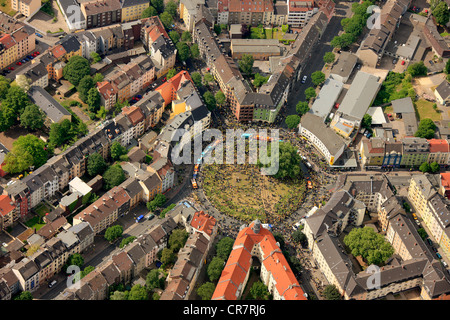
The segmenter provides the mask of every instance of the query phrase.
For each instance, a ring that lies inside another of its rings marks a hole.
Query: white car
[[[306,74],[302,79],[301,83],[304,84],[306,82],[307,78]]]

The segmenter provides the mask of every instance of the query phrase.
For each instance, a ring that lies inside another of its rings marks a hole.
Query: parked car
[[[303,76],[301,83],[304,84],[306,82],[307,78],[306,74],[305,76]]]
[[[418,219],[417,215],[414,213],[412,213],[413,219],[416,220]]]
[[[43,38],[43,36],[39,33],[35,33],[36,35],[37,36],[41,38]]]
[[[50,288],[52,288],[57,282],[58,281],[54,280],[47,286]]]
[[[440,259],[442,259],[442,256],[437,252],[436,251],[436,256]]]
[[[426,240],[429,245],[432,246],[433,244],[430,238],[427,238]]]
[[[15,63],[17,64],[15,65],[19,65],[19,66],[23,63],[19,61]]]

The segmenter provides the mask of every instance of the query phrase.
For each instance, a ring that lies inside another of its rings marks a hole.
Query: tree
[[[69,60],[63,70],[63,74],[64,78],[77,87],[83,77],[90,74],[90,64],[88,60],[78,55],[73,55]]]
[[[128,300],[148,300],[148,294],[146,288],[139,284],[135,284],[131,289],[128,295]]]
[[[304,101],[299,101],[296,106],[296,110],[300,117],[307,113],[309,110],[310,109],[309,106],[308,102]]]
[[[333,48],[343,49],[351,45],[355,40],[353,35],[352,34],[344,33],[343,34],[339,36],[335,36],[331,41],[330,43]]]
[[[372,118],[369,114],[365,114],[363,118],[361,123],[361,127],[368,129],[371,128],[372,122]]]
[[[25,136],[21,136],[13,143],[13,147],[10,152],[6,155],[5,160],[6,164],[4,168],[5,171],[11,173],[18,173],[29,169],[32,165],[36,169],[45,163],[46,163],[48,155],[45,149],[45,144],[42,140],[31,134]]]
[[[274,239],[275,237],[276,242],[278,242],[281,249],[283,249],[285,244],[285,241],[283,235],[279,232],[275,232],[274,234],[273,232]]]
[[[122,155],[127,154],[127,149],[120,144],[120,142],[116,141],[114,141],[110,147],[111,157],[113,160],[117,161]]]
[[[309,87],[304,91],[306,100],[311,100],[311,99],[316,97],[316,92],[314,88],[313,87]]]
[[[205,73],[204,76],[204,83],[205,85],[209,85],[214,82],[214,79],[212,75],[210,74],[212,73]]]
[[[49,144],[55,147],[60,146],[77,135],[76,125],[71,122],[67,119],[65,119],[60,123],[52,123],[50,127],[49,136]]]
[[[430,169],[432,173],[436,173],[440,171],[440,165],[436,162],[432,162],[430,165]]]
[[[201,86],[202,88],[202,77],[200,73],[196,71],[191,74],[191,77],[195,85],[200,88]]]
[[[158,288],[163,289],[164,287],[164,278],[160,277],[161,273],[158,269],[153,269],[147,274],[146,279],[146,287],[151,290]]]
[[[7,93],[10,87],[10,81],[8,78],[4,78],[6,77],[0,75],[0,99],[5,99]]]
[[[379,266],[383,265],[386,260],[391,257],[394,251],[390,243],[387,242],[383,236],[377,233],[371,228],[367,226],[363,228],[355,228],[351,230],[349,234],[344,237],[344,244],[349,247],[353,256],[361,256],[370,264],[374,264]]]
[[[234,241],[232,238],[228,237],[224,237],[217,243],[216,248],[216,255],[224,260],[227,260],[231,252],[233,247]]]
[[[208,265],[207,270],[207,274],[208,276],[210,281],[214,282],[219,279],[221,274],[224,267],[224,262],[225,262],[222,258],[215,256]]]
[[[28,291],[24,291],[19,294],[19,295],[14,298],[14,300],[33,300],[33,298],[32,294]]]
[[[312,73],[311,76],[312,81],[315,86],[318,86],[325,82],[325,74],[323,72],[319,71],[316,71]]]
[[[448,60],[447,60],[444,70],[444,71],[447,75],[450,74],[450,59]]]
[[[95,87],[92,87],[88,92],[87,100],[88,108],[89,111],[95,113],[99,110],[101,101],[101,99],[100,95],[98,91]]]
[[[239,61],[239,68],[243,74],[249,77],[252,75],[254,60],[253,56],[249,54],[243,54],[242,58]]]
[[[324,290],[323,293],[323,294],[327,301],[328,300],[341,300],[341,296],[338,290],[335,285],[327,285]]]
[[[104,76],[100,73],[96,73],[93,77],[94,84],[99,83],[97,82],[102,82],[104,78]]]
[[[333,63],[335,60],[335,54],[332,52],[329,52],[325,53],[325,54],[323,58],[324,63]]]
[[[123,291],[114,291],[114,293],[110,296],[110,300],[128,300],[128,298],[129,292],[127,291],[121,292]]]
[[[215,290],[215,285],[211,282],[207,282],[203,284],[197,289],[197,293],[202,299],[203,300],[211,300],[212,297]]]
[[[307,240],[306,235],[302,232],[303,231],[297,230],[293,232],[292,237],[294,241],[303,245],[305,244]]]
[[[215,98],[217,105],[222,106],[225,104],[226,100],[226,98],[223,92],[221,91],[217,91],[214,97],[215,97]]]
[[[168,34],[170,38],[175,45],[179,42],[180,36],[178,32],[174,30],[173,30],[168,33]]]
[[[16,85],[18,86],[26,92],[28,92],[29,91],[32,80],[25,75],[23,74],[21,75],[17,75],[15,81]]]
[[[100,55],[96,52],[91,52],[90,56],[93,61],[93,63],[96,63],[102,60]]]
[[[173,69],[169,69],[168,74],[167,72],[166,79],[168,80],[176,75],[176,73],[177,73],[175,68],[171,68]]]
[[[157,11],[153,6],[149,6],[144,10],[143,11],[141,15],[141,18],[147,18],[152,17],[157,15]]]
[[[2,109],[7,108],[11,111],[13,118],[14,116],[14,121],[22,114],[25,108],[30,102],[29,98],[27,94],[21,87],[17,86],[11,86],[8,90],[4,99],[1,104]]]
[[[205,102],[206,107],[211,111],[215,109],[216,105],[216,101],[214,96],[210,91],[207,91],[203,94],[203,98]]]
[[[78,253],[73,253],[68,259],[67,264],[68,266],[73,265],[74,265],[80,268],[84,265],[84,258]]]
[[[265,284],[260,281],[255,281],[250,289],[250,293],[254,300],[267,300],[269,299],[269,295],[268,288]]]
[[[265,76],[267,77],[262,76],[258,73],[256,73],[253,81],[253,85],[257,88],[261,87],[263,84],[267,83],[268,80],[270,76]]]
[[[104,106],[100,106],[100,109],[97,111],[96,116],[99,119],[105,119],[107,115],[107,112]]]
[[[427,74],[427,67],[425,66],[423,61],[420,61],[411,65],[407,68],[407,72],[413,77],[422,76],[426,76]]]
[[[431,172],[431,168],[429,164],[430,163],[425,162],[421,164],[419,168],[420,171],[424,173]]]
[[[195,43],[190,46],[190,54],[192,58],[197,59],[200,57],[200,53],[199,48],[197,43]]]
[[[428,118],[426,118],[421,120],[419,124],[418,129],[415,134],[415,137],[419,137],[428,139],[432,139],[434,137],[435,129],[436,131],[436,126],[432,120]]]
[[[120,164],[116,164],[111,166],[107,169],[103,175],[103,178],[105,182],[105,186],[107,190],[119,185],[126,179],[124,170],[122,168]]]
[[[192,36],[190,32],[186,30],[185,32],[184,30],[181,36],[181,40],[185,42],[192,42]]]
[[[432,14],[435,18],[438,25],[444,26],[449,22],[450,16],[450,11],[449,11],[447,3],[444,1],[440,1],[435,7],[433,11],[432,9]]]
[[[429,237],[428,236],[428,235],[424,228],[419,228],[417,231],[421,238],[424,240]]]
[[[275,178],[280,179],[297,179],[300,175],[301,171],[300,164],[301,159],[297,152],[297,150],[291,143],[287,142],[280,142],[278,150],[278,170],[274,176]],[[262,155],[268,158],[260,162],[258,159],[258,165],[261,167],[268,166],[270,165],[264,165],[261,163],[270,163],[270,156],[271,152],[277,152],[277,150],[274,151],[269,148],[268,155]]]
[[[177,51],[178,56],[181,61],[186,61],[190,56],[190,49],[188,45],[186,43],[182,42],[178,42],[176,45]]]
[[[172,0],[170,0],[165,6],[165,7],[164,11],[169,13],[172,17],[174,19],[176,19],[177,15],[177,7],[178,7],[176,2]]]
[[[121,237],[123,233],[123,227],[120,225],[113,225],[115,226],[108,227],[106,231],[104,236],[107,241],[112,242],[117,239]]]
[[[173,231],[169,238],[168,245],[169,243],[169,248],[171,248],[175,253],[179,251],[185,244],[189,235],[184,229],[178,229]]]
[[[171,29],[174,21],[172,15],[166,11],[159,16],[159,17],[162,23],[166,29]]]
[[[87,165],[87,171],[89,175],[89,176],[93,177],[99,174],[101,175],[106,170],[107,166],[107,165],[104,159],[101,155],[97,153],[94,153],[88,156]]]
[[[286,117],[285,122],[286,124],[289,129],[293,129],[297,127],[298,127],[299,124],[301,119],[299,115],[290,115]]]
[[[39,107],[38,107],[34,104],[29,104],[29,105],[25,107],[25,109],[20,118],[21,126],[33,130],[39,129],[43,127],[45,120],[45,115]]]
[[[89,74],[81,79],[77,87],[77,92],[78,90],[80,100],[81,100],[86,103],[87,103],[88,95],[88,91],[89,93],[90,89],[94,88],[96,82],[94,82],[94,80]]]
[[[154,7],[157,11],[158,13],[162,13],[164,9],[164,0],[151,0],[150,2],[152,7]]]
[[[176,255],[173,251],[173,250],[168,248],[164,248],[162,251],[161,257],[161,261],[165,267],[166,266],[169,265],[175,262],[176,260]]]
[[[128,244],[133,242],[136,238],[135,236],[130,236],[122,240],[119,247],[122,248],[128,245]]]

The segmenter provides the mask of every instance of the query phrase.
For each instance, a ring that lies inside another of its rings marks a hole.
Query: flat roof
[[[328,78],[325,82],[323,86],[313,104],[309,112],[324,119],[326,118],[331,111],[341,92],[343,88],[343,84],[341,81],[332,79],[333,78]]]

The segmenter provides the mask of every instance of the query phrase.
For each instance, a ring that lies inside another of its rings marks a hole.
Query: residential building
[[[44,65],[43,63],[38,62],[36,63],[30,64],[30,65],[23,69],[18,73],[16,75],[16,81],[19,75],[20,76],[25,76],[29,81],[30,86],[36,86],[40,87],[44,89],[48,86],[49,75],[47,69]]]
[[[21,291],[27,291],[32,292],[36,290],[39,286],[40,281],[39,280],[39,269],[35,262],[28,258],[24,258],[18,263],[13,266],[12,270],[19,281]]]
[[[143,0],[121,0],[120,2],[122,7],[121,18],[121,22],[123,23],[132,21],[140,19],[144,10],[149,7],[149,1]]]
[[[99,1],[95,1],[85,2],[80,4],[81,11],[84,16],[86,20],[86,27],[87,29],[106,26],[109,25],[122,22],[121,14],[122,14],[121,4],[119,0]]]
[[[17,208],[14,204],[14,203],[8,195],[0,195],[0,230],[3,230],[7,228],[13,224],[19,217]]]
[[[11,4],[11,8],[16,11],[20,12],[22,14],[27,17],[31,16],[39,10],[41,6],[41,0],[12,0]]]
[[[448,105],[450,101],[450,85],[448,81],[446,80],[444,80],[435,88],[434,93],[438,102],[443,105]]]
[[[308,22],[313,15],[318,12],[318,7],[316,6],[314,1],[302,0],[287,0],[288,4],[288,13],[287,24],[293,27],[304,27]]]
[[[59,123],[66,119],[70,121],[72,117],[70,112],[62,106],[46,91],[41,87],[37,86],[33,86],[29,89],[28,94],[32,102],[38,106],[44,113],[46,115],[45,124],[48,128],[53,123]]]

